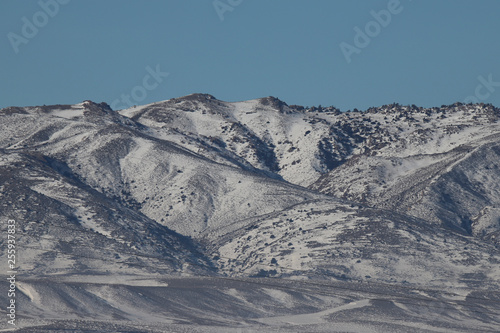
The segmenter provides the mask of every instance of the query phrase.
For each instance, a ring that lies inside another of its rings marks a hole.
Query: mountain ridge
[[[169,292],[167,284],[186,277],[220,281],[217,289],[185,299],[186,307],[199,310],[197,317],[167,305],[168,313],[183,320],[209,320],[195,303],[199,297],[207,304],[227,301],[239,308],[270,292],[272,305],[291,297],[300,307],[292,311],[324,312],[332,304],[351,309],[353,297],[321,303],[317,293],[313,301],[294,290],[285,296],[280,288],[245,290],[248,277],[278,284],[294,281],[321,281],[326,284],[371,285],[385,285],[452,290],[466,299],[487,292],[496,297],[500,279],[500,145],[499,109],[487,104],[466,105],[457,103],[439,108],[422,108],[392,104],[364,111],[342,112],[332,107],[292,107],[274,97],[238,102],[223,102],[208,94],[195,94],[113,112],[107,104],[88,101],[72,105],[4,108],[0,110],[0,219],[14,218],[20,222],[19,235],[26,259],[19,264],[26,279],[22,293],[30,303],[29,317],[35,318],[47,308],[47,318],[62,319],[54,310],[62,299],[89,304],[113,304],[113,308],[98,317],[108,321],[117,317],[137,320],[131,309],[136,309],[143,321],[152,318],[117,294],[125,291],[132,302],[159,311]],[[403,305],[389,297],[391,308],[424,321],[422,311]],[[358,299],[367,311],[382,311],[374,300]],[[110,288],[89,283],[78,292],[71,283],[85,283],[89,280],[110,283]],[[227,289],[223,278],[243,279],[236,289]],[[465,303],[447,299],[456,317]],[[135,293],[135,288],[154,300],[154,306]],[[263,317],[262,309],[253,305],[248,310]],[[211,304],[208,308],[222,324],[223,320]],[[52,288],[45,284],[50,277],[58,281]],[[425,296],[434,302],[447,296]],[[150,288],[161,290],[163,296],[154,295]],[[482,305],[493,311],[497,308],[487,302]],[[475,317],[473,312],[466,314],[472,323]],[[259,325],[272,319],[260,318]],[[499,323],[490,317],[491,326]],[[277,316],[287,312],[273,311]]]

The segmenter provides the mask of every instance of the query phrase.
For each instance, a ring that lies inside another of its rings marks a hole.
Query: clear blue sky
[[[219,0],[219,14],[212,0],[72,0],[55,8],[53,2],[66,0],[42,0],[46,8],[31,0],[0,0],[0,107],[69,103],[78,103],[86,99],[110,103],[132,93],[131,102],[139,105],[194,93],[209,93],[222,100],[237,101],[275,95],[289,104],[335,106],[345,110],[355,108],[361,109],[395,102],[425,106],[438,106],[464,100],[471,96],[482,102],[500,106],[500,0],[400,0],[398,7],[393,0],[354,1],[350,0]],[[356,26],[366,34],[367,23],[371,36],[368,46],[365,40],[358,38],[357,51],[350,54],[349,64],[340,45],[355,47]],[[382,14],[383,24],[377,23],[370,12],[384,10],[390,13],[390,23]],[[155,79],[148,72],[158,69],[163,73]],[[29,30],[31,24],[39,31]]]

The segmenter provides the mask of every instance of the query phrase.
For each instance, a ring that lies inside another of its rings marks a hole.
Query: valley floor
[[[419,332],[498,332],[500,328],[500,292],[473,290],[435,290],[411,287],[358,282],[295,280],[268,278],[242,278],[204,277],[150,278],[134,276],[116,278],[93,276],[62,276],[55,278],[45,278],[24,279],[19,282],[18,332],[235,332],[239,333],[262,332]],[[0,300],[5,303],[6,295],[1,295]],[[10,329],[2,324],[2,332]]]

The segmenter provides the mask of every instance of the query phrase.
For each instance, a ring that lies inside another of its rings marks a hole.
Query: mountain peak
[[[106,112],[113,111],[109,104],[108,104],[105,102],[97,103],[90,100],[85,100],[82,104],[83,107],[91,111],[102,111]]]
[[[280,110],[281,111],[285,105],[286,106],[288,107],[288,104],[285,102],[276,97],[271,96],[267,96],[269,97],[266,97],[258,99],[261,104],[266,106],[268,105]]]
[[[195,101],[201,101],[199,102],[210,100],[217,100],[217,98],[216,98],[212,95],[204,93],[195,93],[182,97],[176,99],[182,100]]]

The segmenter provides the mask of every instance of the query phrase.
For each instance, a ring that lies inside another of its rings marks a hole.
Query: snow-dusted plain
[[[18,311],[20,332],[418,332],[500,332],[500,142],[500,110],[492,106],[457,104],[428,109],[394,104],[359,112],[341,112],[334,108],[291,106],[273,97],[235,103],[223,102],[209,95],[195,94],[120,111],[111,110],[107,104],[88,101],[79,104],[30,107],[11,107],[0,110],[0,219],[18,221]],[[0,304],[8,303],[6,292],[0,292]],[[6,262],[6,251],[2,250],[0,261]],[[1,249],[5,249],[6,237],[0,239]],[[9,329],[5,319],[0,329]],[[8,289],[5,277],[0,286]]]

